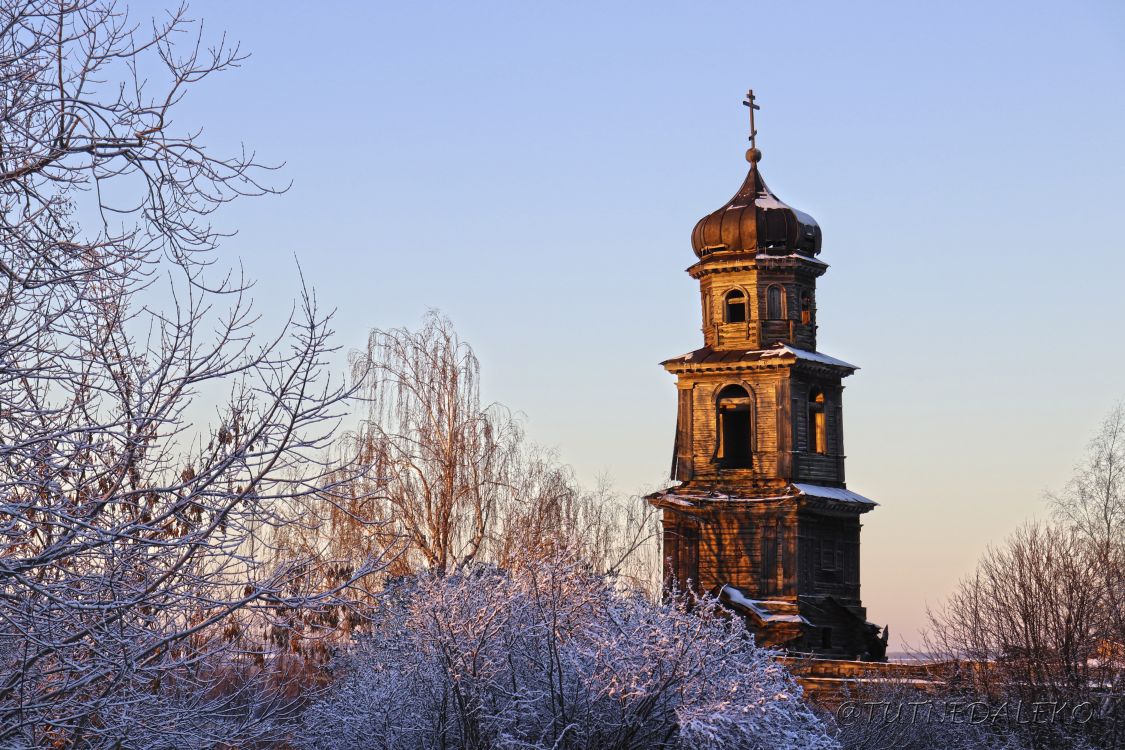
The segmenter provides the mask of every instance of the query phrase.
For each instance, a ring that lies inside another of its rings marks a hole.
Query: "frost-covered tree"
[[[1049,495],[1059,522],[1078,536],[1078,545],[1095,560],[1096,588],[1100,596],[1096,637],[1103,650],[1117,644],[1118,666],[1122,667],[1115,676],[1118,695],[1125,689],[1125,605],[1125,403],[1119,403],[1111,411],[1089,444],[1083,460],[1076,466],[1071,480],[1060,493]],[[1118,730],[1125,732],[1124,725]]]
[[[221,42],[209,48],[183,8],[136,22],[110,0],[0,0],[0,747],[199,747],[266,736],[282,699],[275,682],[256,678],[269,663],[258,653],[243,650],[248,626],[283,640],[269,620],[323,601],[325,586],[309,586],[316,574],[300,560],[269,560],[271,532],[309,492],[328,492],[317,457],[328,439],[345,392],[325,377],[323,365],[329,349],[327,321],[306,294],[287,322],[263,342],[241,280],[217,270],[215,251],[223,235],[209,223],[213,212],[235,197],[270,192],[261,166],[247,153],[224,157],[207,148],[184,116],[182,99],[198,82],[238,64],[241,53]]]
[[[1034,725],[1026,732],[1042,747],[1075,747],[1079,733],[1097,747],[1121,747],[1125,740],[1125,530],[1125,407],[1116,407],[1088,446],[1087,453],[1062,493],[1049,496],[1057,515],[1053,521],[1025,524],[997,546],[985,551],[972,574],[963,579],[944,603],[929,613],[930,625],[926,634],[926,650],[952,660],[959,659],[984,666],[963,671],[967,689],[998,704],[1006,700],[1087,702],[1094,707],[1090,719],[1079,726]]]
[[[509,570],[479,566],[442,576],[429,573],[403,579],[390,589],[373,619],[373,631],[336,659],[332,691],[304,714],[298,743],[307,748],[401,749],[602,748],[649,750],[660,748],[807,750],[837,746],[803,700],[799,686],[767,650],[756,648],[741,622],[724,616],[712,600],[655,604],[564,558],[518,564]]]

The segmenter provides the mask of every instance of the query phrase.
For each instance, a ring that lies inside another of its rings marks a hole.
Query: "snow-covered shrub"
[[[757,648],[741,624],[723,616],[713,601],[653,603],[573,563],[557,559],[527,563],[512,571],[486,567],[444,576],[425,574],[391,587],[374,616],[372,633],[335,660],[335,687],[305,712],[299,741],[307,748],[466,748],[638,748],[740,748],[834,748],[838,746],[802,699],[800,687],[768,651]]]

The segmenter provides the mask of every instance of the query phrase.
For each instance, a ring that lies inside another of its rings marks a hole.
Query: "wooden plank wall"
[[[813,381],[807,378],[791,381],[787,370],[763,369],[734,373],[682,377],[679,383],[676,452],[677,479],[686,480],[693,478],[732,481],[773,478],[834,486],[844,483],[844,464],[842,418],[842,387],[838,380]],[[718,420],[716,397],[721,388],[731,384],[741,385],[752,395],[752,468],[722,470],[716,459]],[[815,386],[824,392],[828,453],[822,454],[809,452],[808,395]]]
[[[665,510],[663,516],[666,584],[674,579],[681,583],[693,579],[699,592],[714,593],[724,584],[741,588],[753,598],[795,599],[797,592],[798,525],[796,513],[791,504],[764,503],[760,506],[743,507],[736,510],[685,512]],[[687,549],[696,544],[696,550]]]

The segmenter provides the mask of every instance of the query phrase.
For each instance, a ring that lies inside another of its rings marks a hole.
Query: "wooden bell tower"
[[[744,102],[750,109],[749,173],[733,199],[698,222],[690,238],[698,261],[686,270],[700,285],[704,347],[661,363],[677,379],[678,399],[672,475],[677,484],[648,498],[663,514],[665,584],[717,595],[755,631],[760,643],[831,657],[885,659],[886,633],[868,621],[860,597],[860,517],[877,504],[845,487],[841,381],[858,368],[817,351],[816,283],[829,267],[819,259],[822,232],[812,217],[781,202],[762,180],[754,123],[755,99],[752,91]]]

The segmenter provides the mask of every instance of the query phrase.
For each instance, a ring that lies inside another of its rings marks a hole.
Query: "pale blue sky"
[[[667,476],[674,418],[674,383],[657,362],[700,345],[697,287],[683,271],[694,259],[688,239],[695,221],[734,194],[745,172],[745,89],[753,85],[762,108],[758,121],[763,173],[779,198],[816,216],[824,231],[823,259],[832,265],[819,290],[820,349],[863,367],[847,384],[845,416],[849,486],[883,503],[866,521],[863,542],[864,598],[872,618],[911,638],[925,611],[967,573],[986,544],[1044,510],[1042,491],[1061,486],[1101,417],[1125,392],[1125,244],[1119,227],[1125,195],[1125,5],[1110,2],[878,3],[234,3],[213,1],[192,4],[213,32],[225,29],[254,55],[240,71],[209,83],[186,103],[214,143],[250,143],[267,159],[284,160],[294,188],[284,197],[233,204],[221,220],[241,232],[225,249],[261,281],[257,296],[266,315],[280,314],[297,290],[294,253],[322,298],[338,308],[338,341],[348,349],[363,346],[368,328],[417,324],[428,306],[445,311],[482,360],[486,395],[526,414],[529,435],[557,449],[587,483],[604,471],[625,491],[654,486]]]

